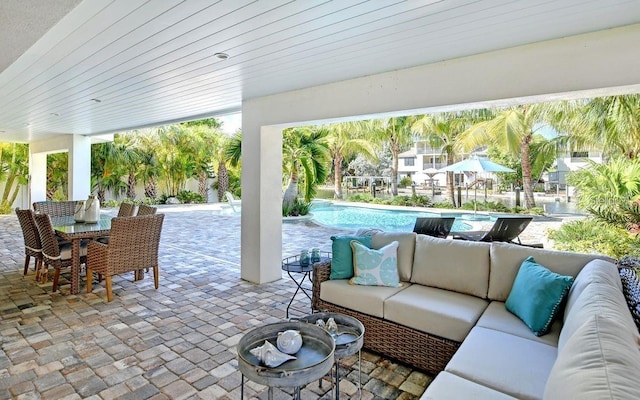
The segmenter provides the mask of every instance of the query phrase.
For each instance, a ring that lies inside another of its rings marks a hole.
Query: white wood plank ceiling
[[[242,99],[271,94],[510,47],[631,24],[640,22],[640,0],[347,0],[221,0],[84,0],[56,24],[20,57],[0,74],[0,140],[31,141],[61,133],[90,134],[106,133],[240,110]],[[227,53],[229,58],[222,61],[215,53]],[[1,41],[21,39],[2,36]],[[53,6],[57,0],[47,0]]]

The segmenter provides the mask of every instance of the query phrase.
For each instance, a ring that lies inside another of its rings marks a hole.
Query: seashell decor
[[[269,342],[265,340],[263,345],[250,350],[249,350],[251,354],[257,357],[260,362],[267,366],[271,368],[277,367],[287,361],[291,360],[296,359],[296,357],[282,352],[277,349],[274,345]]]
[[[286,330],[286,331],[278,333],[277,342],[277,348],[282,352],[288,354],[294,354],[299,351],[302,346],[302,338],[299,331],[295,330]]]
[[[337,334],[338,332],[338,328],[337,324],[334,319],[335,318],[328,318],[325,329],[333,336]]]

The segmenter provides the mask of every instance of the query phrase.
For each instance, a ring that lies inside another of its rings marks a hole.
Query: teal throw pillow
[[[387,245],[379,249],[370,249],[356,241],[354,239],[351,243],[353,254],[354,277],[348,283],[358,285],[399,287],[400,285],[397,267],[397,252],[399,245],[399,241],[394,241]]]
[[[350,241],[355,240],[361,243],[367,247],[371,247],[371,236],[357,236],[349,235],[347,236],[332,236],[332,254],[330,278],[331,280],[342,279],[350,279],[353,275],[353,256]]]
[[[548,333],[554,318],[557,314],[561,304],[572,286],[573,278],[555,273],[535,262],[534,257],[528,257],[521,265],[505,304],[506,309],[521,319],[533,332],[537,337]]]

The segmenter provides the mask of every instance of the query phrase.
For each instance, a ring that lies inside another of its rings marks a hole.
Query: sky
[[[215,117],[219,120],[223,122],[223,129],[224,133],[230,135],[234,133],[241,128],[241,113],[236,113],[238,114],[233,114],[227,115],[220,117]]]

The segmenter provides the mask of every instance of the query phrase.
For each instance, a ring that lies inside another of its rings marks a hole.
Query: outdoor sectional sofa
[[[344,313],[358,318],[366,327],[364,347],[437,375],[421,399],[540,399],[603,398],[640,399],[640,367],[639,334],[624,297],[617,268],[611,259],[594,255],[543,250],[502,243],[480,243],[437,238],[411,233],[375,233],[371,239],[371,248],[377,249],[398,240],[398,271],[402,286],[398,288],[391,287],[350,285],[348,279],[329,280],[331,262],[314,265],[312,308],[316,310]],[[504,307],[522,262],[531,255],[536,262],[559,274],[576,278],[549,333],[538,337],[517,317]]]

